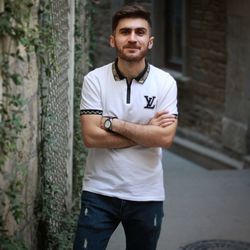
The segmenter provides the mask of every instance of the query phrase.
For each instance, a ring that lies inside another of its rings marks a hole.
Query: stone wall
[[[14,221],[11,213],[9,213],[8,200],[5,200],[6,204],[2,212],[6,219],[6,228],[9,232],[10,235],[17,231],[31,249],[35,249],[36,243],[36,221],[34,212],[35,208],[35,201],[37,196],[38,186],[38,165],[39,157],[38,153],[39,133],[39,113],[40,107],[38,88],[38,75],[37,58],[34,52],[29,52],[29,57],[24,47],[20,45],[18,48],[25,61],[10,60],[10,69],[20,74],[24,77],[24,83],[20,86],[13,85],[10,89],[12,94],[20,94],[25,101],[23,108],[22,121],[26,126],[22,131],[17,142],[17,154],[10,154],[4,167],[4,176],[0,176],[0,186],[4,189],[8,189],[11,181],[10,177],[16,172],[18,167],[21,167],[25,169],[24,175],[18,174],[17,178],[23,185],[22,195],[21,199],[24,204],[27,204],[23,207],[24,219],[19,226]],[[1,52],[15,51],[17,49],[9,39],[0,41]],[[36,26],[38,17],[37,15],[38,3],[35,4],[33,8],[30,27]],[[6,91],[3,87],[2,92]],[[0,80],[0,85],[2,82],[0,78]]]
[[[9,203],[7,198],[3,200],[2,192],[0,192],[0,212],[5,218],[5,228],[10,236],[15,234],[18,239],[24,240],[28,249],[38,249],[37,235],[45,232],[38,232],[38,216],[42,209],[39,202],[38,208],[38,199],[44,196],[44,183],[51,181],[58,182],[62,187],[59,192],[51,192],[47,200],[57,201],[57,206],[53,206],[53,215],[61,222],[60,213],[69,211],[72,205],[72,171],[73,117],[74,81],[74,35],[75,13],[74,0],[66,1],[57,2],[52,6],[53,24],[53,31],[57,36],[57,44],[61,46],[55,47],[57,72],[55,72],[51,69],[53,79],[48,79],[42,72],[41,65],[38,66],[38,59],[34,50],[27,52],[24,46],[18,43],[18,48],[8,37],[0,40],[0,52],[14,52],[18,49],[24,60],[16,60],[11,58],[10,63],[10,70],[18,73],[24,77],[24,82],[19,86],[13,84],[8,91],[12,94],[19,94],[25,101],[22,116],[22,121],[26,126],[18,136],[16,153],[10,153],[4,167],[4,171],[0,171],[0,183],[1,191],[3,189],[11,192],[11,185],[12,177],[15,177],[21,184],[17,191],[15,200],[20,198],[22,211],[24,214],[24,219],[17,225],[9,209]],[[46,150],[52,149],[50,152],[50,158],[62,159],[63,164],[54,166],[47,158],[46,164],[54,170],[49,176],[45,176],[45,160],[41,161],[41,158],[48,156],[43,153],[41,144],[46,145]],[[30,19],[29,27],[38,27],[39,0],[34,2]],[[0,75],[0,101],[6,101],[2,95],[5,91],[5,86]],[[59,106],[63,109],[56,113],[56,117],[51,118],[51,113]],[[58,200],[55,194],[62,193],[62,189],[66,190],[62,199]],[[0,0],[0,10],[4,10],[3,0]],[[63,148],[60,152],[54,150],[59,145]],[[45,134],[44,123],[46,123],[48,129]],[[43,216],[51,216],[52,219],[52,214],[43,214]],[[65,4],[62,9],[62,2]],[[63,122],[68,126],[63,126]],[[50,124],[48,117],[50,116]],[[58,132],[60,127],[60,135]],[[21,193],[18,193],[19,188]]]
[[[227,1],[227,14],[228,18],[227,25],[227,61],[226,84],[226,89],[225,112],[223,120],[223,145],[228,149],[240,155],[250,155],[250,85],[249,81],[250,73],[250,60],[249,56],[250,52],[250,32],[249,28],[250,24],[250,15],[249,17],[250,2],[246,0],[239,2],[235,0]]]
[[[250,6],[250,1],[244,1],[240,3],[234,0],[230,1],[206,0],[201,1],[191,0],[187,10],[188,16],[188,23],[187,27],[188,37],[187,43],[188,53],[188,75],[190,78],[190,82],[184,83],[179,83],[179,105],[181,116],[180,115],[179,135],[191,141],[208,147],[235,159],[240,161],[234,163],[229,157],[226,161],[231,162],[234,167],[240,168],[249,166],[249,128],[250,124],[249,113],[249,72],[250,72],[248,55],[250,47],[249,39],[250,33],[249,29],[250,21],[247,11]],[[214,150],[214,153],[208,152],[210,159],[212,154],[217,154]],[[225,158],[222,154],[219,158]],[[225,161],[221,160],[226,165]]]
[[[180,126],[188,129],[195,133],[201,133],[200,137],[194,136],[193,140],[205,138],[203,142],[207,141],[206,136],[213,143],[221,143],[222,121],[224,112],[225,94],[226,54],[226,1],[202,1],[192,0],[188,8],[189,13],[188,34],[188,74],[191,79],[190,83],[186,86],[179,85],[180,105]]]
[[[179,83],[179,105],[181,116],[180,115],[179,135],[191,141],[208,147],[236,159],[240,162],[231,164],[239,168],[249,166],[249,111],[249,74],[250,70],[248,57],[249,51],[249,38],[250,32],[249,30],[250,20],[246,10],[250,7],[250,1],[237,2],[233,0],[229,1],[207,0],[200,1],[192,0],[187,7],[188,22],[187,27],[188,37],[187,41],[188,55],[188,75],[191,81],[187,83]]]

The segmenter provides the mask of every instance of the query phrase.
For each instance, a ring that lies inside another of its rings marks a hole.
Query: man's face
[[[146,56],[148,49],[151,49],[153,45],[153,38],[150,34],[150,29],[149,25],[147,21],[141,18],[125,18],[120,20],[114,32],[110,37],[110,46],[116,48],[118,55],[118,57],[126,61],[130,62],[134,62],[142,60]]]

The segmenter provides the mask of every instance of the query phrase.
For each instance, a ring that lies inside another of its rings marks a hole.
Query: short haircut
[[[149,11],[144,7],[141,5],[137,3],[133,3],[133,4],[124,5],[123,7],[116,12],[112,18],[112,31],[114,32],[120,20],[124,18],[140,18],[145,19],[148,23],[151,28],[152,26],[152,24],[150,15],[151,15]]]

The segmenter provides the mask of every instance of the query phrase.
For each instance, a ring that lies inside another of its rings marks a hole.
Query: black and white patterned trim
[[[80,115],[102,115],[103,113],[103,111],[101,110],[87,109],[83,109],[85,110],[80,110]]]
[[[148,62],[146,60],[145,65],[145,67],[143,71],[136,77],[134,79],[139,83],[143,84],[146,80],[149,74],[150,70],[150,66]],[[118,59],[116,59],[114,63],[113,61],[112,67],[112,71],[115,81],[119,81],[123,79],[125,79],[125,77],[120,71],[118,67]]]

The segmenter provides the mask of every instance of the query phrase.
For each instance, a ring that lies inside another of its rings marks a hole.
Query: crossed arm
[[[162,147],[166,148],[170,147],[173,141],[176,130],[177,124],[177,120],[175,116],[171,115],[166,112],[162,111],[157,113],[149,122],[150,123],[144,125],[128,122],[118,119],[114,119],[112,125],[112,130],[114,133],[109,132],[103,129],[103,123],[105,118],[99,115],[81,115],[81,124],[83,140],[86,147],[105,148],[123,148],[132,146],[137,145],[141,145],[147,147]]]

